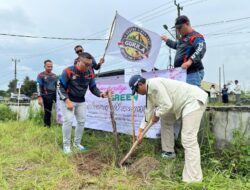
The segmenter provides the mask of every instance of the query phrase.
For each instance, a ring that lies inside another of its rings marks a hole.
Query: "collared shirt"
[[[147,91],[145,115],[141,124],[140,128],[145,128],[152,118],[154,113],[157,117],[164,117],[168,113],[174,113],[176,118],[177,119],[184,116],[193,111],[199,109],[199,101],[204,104],[206,104],[208,96],[206,92],[199,88],[199,87],[182,82],[174,80],[158,77],[160,78],[154,78],[146,80]],[[185,112],[183,112],[184,106],[185,108]]]
[[[192,32],[183,37],[179,40],[177,41],[173,41],[169,39],[167,40],[166,45],[167,45],[171,48],[176,49],[176,53],[174,61],[174,67],[181,67],[181,65],[189,59],[192,59],[193,62],[189,68],[187,69],[187,73],[191,73],[196,72],[199,70],[203,70],[204,69],[202,61],[203,56],[204,57],[206,50],[206,45],[204,37],[199,33],[195,31],[192,31]]]
[[[215,88],[210,88],[210,97],[212,98],[216,98],[217,96],[217,92]]]
[[[49,73],[45,71],[43,72],[41,72],[37,77],[37,88],[38,96],[41,96],[52,95],[56,94],[57,80],[57,75],[51,72]]]
[[[95,77],[93,71],[91,67],[85,71],[80,71],[77,65],[75,65],[67,68],[63,71],[61,77],[60,75],[58,94],[59,92],[60,99],[64,100],[68,98],[72,101],[75,102],[85,102],[85,95],[88,88],[90,89],[91,93],[95,95],[96,96],[100,97],[100,91],[97,87],[95,81]]]
[[[234,90],[235,94],[241,94],[241,87],[239,83],[237,85],[236,83]]]

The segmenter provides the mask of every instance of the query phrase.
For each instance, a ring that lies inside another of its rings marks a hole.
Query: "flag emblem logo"
[[[147,59],[149,55],[150,49],[151,51],[152,43],[150,37],[145,31],[140,28],[134,26],[127,29],[122,36],[120,43],[119,41],[118,43],[121,53],[125,59],[129,60],[130,61],[139,61],[143,59]]]

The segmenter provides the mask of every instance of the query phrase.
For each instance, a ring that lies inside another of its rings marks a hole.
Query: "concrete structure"
[[[32,111],[36,112],[38,111],[40,106],[38,104],[37,100],[33,100],[29,103],[20,103],[18,107],[18,103],[8,103],[8,105],[11,110],[12,111],[18,114],[18,119],[22,121],[28,119],[29,115],[29,112],[31,108],[32,110]]]
[[[250,107],[248,106],[209,106],[208,108],[207,106],[206,117],[207,115],[209,125],[205,126],[203,122],[202,126],[205,127],[211,127],[212,130],[215,136],[216,140],[217,147],[222,147],[233,139],[233,132],[235,129],[239,129],[242,133],[244,137],[249,137],[250,135]],[[37,100],[32,100],[29,107],[28,103],[27,105],[21,104],[19,110],[20,120],[23,120],[28,119],[29,110],[31,105],[33,111],[37,111],[41,108],[40,107],[37,102]],[[15,112],[17,112],[19,107],[15,104],[10,104],[10,109]]]
[[[250,137],[250,107],[248,106],[243,107],[243,106],[211,106],[207,108],[206,114],[209,114],[209,123],[215,136],[216,140],[217,147],[222,147],[232,141],[233,137],[233,131],[236,129],[241,131],[242,135],[242,137]]]

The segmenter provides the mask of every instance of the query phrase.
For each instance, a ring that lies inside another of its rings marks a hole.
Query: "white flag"
[[[115,27],[108,47],[106,53],[107,55],[116,56],[122,59],[126,59],[127,66],[133,66],[138,67],[147,71],[152,70],[160,49],[161,43],[162,42],[160,36],[157,34],[148,30],[142,28],[136,25],[117,14],[115,22]]]

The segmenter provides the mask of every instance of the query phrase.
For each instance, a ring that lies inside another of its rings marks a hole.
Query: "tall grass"
[[[132,162],[144,156],[150,156],[160,161],[160,167],[156,170],[150,173],[146,173],[142,176],[136,176],[131,174],[125,169],[117,168],[114,163],[115,159],[112,143],[112,134],[104,132],[91,130],[85,130],[82,143],[91,150],[95,150],[100,154],[102,159],[108,166],[100,176],[92,176],[83,172],[81,174],[77,171],[77,167],[74,155],[70,156],[65,156],[62,152],[62,133],[60,127],[54,126],[49,129],[33,121],[28,121],[24,122],[10,122],[0,123],[0,189],[68,189],[145,189],[168,189],[172,190],[181,189],[207,189],[211,190],[224,189],[250,189],[249,173],[243,173],[249,169],[248,160],[249,149],[243,138],[239,148],[237,140],[232,144],[231,149],[224,149],[225,153],[220,152],[220,154],[214,150],[214,140],[211,136],[210,130],[206,131],[202,148],[202,164],[204,179],[203,183],[192,184],[188,184],[181,182],[181,178],[183,166],[183,150],[179,144],[177,151],[177,159],[167,160],[160,157],[160,140],[144,139],[142,143],[137,149],[130,160]],[[119,135],[120,146],[119,151],[119,156],[121,157],[130,149],[132,138],[127,135]],[[238,154],[241,159],[236,164],[238,165],[243,164],[244,168],[237,167],[236,172],[229,166],[236,161]],[[236,151],[230,155],[232,160],[225,155],[232,151]]]

